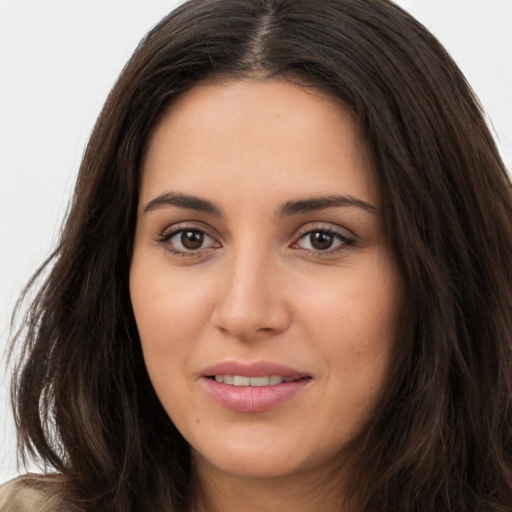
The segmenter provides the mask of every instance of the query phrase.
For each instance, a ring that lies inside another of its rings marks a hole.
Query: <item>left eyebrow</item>
[[[349,195],[329,195],[327,196],[322,196],[290,201],[286,202],[279,210],[279,216],[286,216],[325,209],[335,207],[355,207],[360,208],[370,213],[374,214],[378,211],[376,207],[367,202]]]

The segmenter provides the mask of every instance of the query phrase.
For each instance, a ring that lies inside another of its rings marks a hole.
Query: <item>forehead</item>
[[[141,195],[147,198],[169,188],[197,194],[197,188],[236,193],[238,197],[252,192],[270,194],[274,191],[299,196],[312,193],[327,194],[338,192],[354,195],[374,204],[378,202],[378,191],[368,151],[355,118],[344,106],[327,95],[314,88],[297,85],[284,80],[263,80],[248,79],[219,83],[209,83],[196,86],[177,99],[164,115],[151,137],[143,167]]]

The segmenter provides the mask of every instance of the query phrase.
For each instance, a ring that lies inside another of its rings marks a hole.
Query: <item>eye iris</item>
[[[202,245],[204,241],[204,234],[198,231],[184,231],[181,235],[181,242],[183,246],[187,249],[192,250],[199,249]]]
[[[333,242],[333,236],[328,233],[324,232],[315,232],[310,234],[310,240],[311,246],[318,250],[324,250],[328,249],[332,246]]]

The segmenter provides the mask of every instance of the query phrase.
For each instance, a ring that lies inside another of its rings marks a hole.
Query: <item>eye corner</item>
[[[222,247],[222,245],[215,236],[202,226],[186,223],[182,224],[177,224],[167,227],[158,234],[155,241],[164,248],[169,253],[174,256],[182,258],[200,258],[208,255],[211,251]]]
[[[349,249],[356,243],[356,236],[347,230],[336,229],[330,226],[308,226],[299,233],[290,247],[295,250],[302,250],[309,254],[316,256],[332,256]]]

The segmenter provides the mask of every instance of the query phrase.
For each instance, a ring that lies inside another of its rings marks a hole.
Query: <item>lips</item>
[[[236,412],[263,412],[274,408],[292,399],[303,390],[312,380],[310,375],[292,368],[269,362],[245,363],[226,361],[205,369],[202,373],[202,380],[210,396],[220,405],[224,408]]]
[[[260,361],[248,363],[233,361],[224,361],[207,368],[201,372],[204,377],[213,377],[216,375],[237,375],[249,377],[253,377],[270,376],[274,375],[283,377],[283,378],[296,380],[305,377],[310,377],[307,373],[281,364],[270,362]]]

